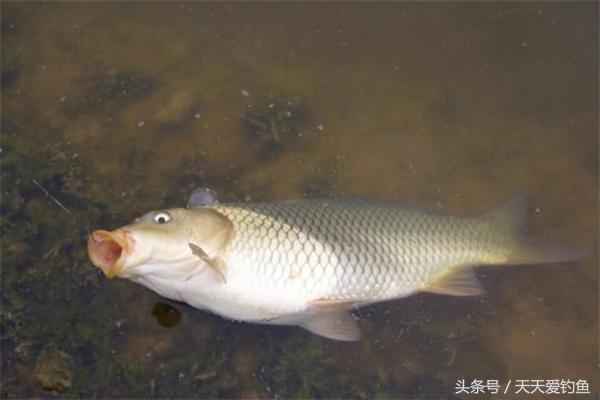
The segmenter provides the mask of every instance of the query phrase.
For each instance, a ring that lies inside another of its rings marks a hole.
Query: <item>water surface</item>
[[[0,397],[171,398],[213,397],[234,398],[455,398],[456,380],[587,379],[594,394],[598,388],[598,39],[598,3],[254,3],[2,3],[2,383]],[[535,231],[591,251],[580,263],[479,270],[487,295],[476,298],[455,298],[425,294],[360,310],[363,339],[356,343],[337,343],[295,328],[238,324],[168,301],[131,282],[105,279],[86,258],[85,238],[92,229],[119,227],[147,210],[183,205],[196,186],[211,186],[223,200],[268,201],[305,197],[362,196],[397,200],[454,213],[477,212],[496,205],[516,193],[529,193]],[[43,390],[40,378],[49,368],[57,374]]]

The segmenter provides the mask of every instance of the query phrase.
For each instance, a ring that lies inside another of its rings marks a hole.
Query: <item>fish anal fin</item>
[[[421,290],[432,293],[457,296],[473,296],[480,295],[484,293],[483,289],[475,274],[473,267],[457,267],[452,269],[447,273],[430,282],[424,286]]]
[[[218,275],[223,282],[223,283],[227,283],[226,275],[227,269],[225,262],[221,258],[217,257],[211,257],[199,246],[191,242],[188,244],[193,254],[197,256],[214,270]]]
[[[342,341],[356,341],[360,339],[361,335],[360,329],[357,323],[348,311],[334,311],[315,315],[299,326],[313,333],[330,339]]]

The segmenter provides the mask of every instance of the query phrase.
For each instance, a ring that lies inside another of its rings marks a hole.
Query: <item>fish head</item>
[[[149,212],[135,220],[130,224],[112,231],[96,230],[88,238],[87,247],[89,258],[95,266],[101,269],[108,278],[120,277],[129,279],[144,275],[150,275],[162,278],[185,278],[203,262],[190,248],[190,243],[202,248],[207,254],[214,254],[221,250],[229,236],[222,234],[231,228],[231,222],[221,214],[209,208],[186,209],[177,208]]]

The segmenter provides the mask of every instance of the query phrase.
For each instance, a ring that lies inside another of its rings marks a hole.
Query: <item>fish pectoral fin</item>
[[[193,254],[197,256],[214,270],[218,275],[223,282],[223,283],[227,283],[226,275],[227,269],[225,262],[221,258],[217,257],[210,257],[202,248],[195,244],[191,242],[188,244]]]
[[[344,341],[356,341],[360,339],[361,335],[360,328],[349,311],[336,311],[315,315],[299,326],[313,333],[330,339]]]
[[[421,290],[432,293],[457,296],[471,296],[480,295],[484,293],[483,289],[476,276],[473,267],[459,267],[452,270],[433,281],[425,285]]]

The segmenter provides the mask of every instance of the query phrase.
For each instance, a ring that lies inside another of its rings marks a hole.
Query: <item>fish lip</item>
[[[96,230],[89,235],[87,243],[87,249],[90,260],[94,265],[102,270],[106,277],[111,279],[117,277],[122,270],[127,256],[133,251],[134,241],[129,231],[125,229],[121,228],[111,232],[104,230]]]

